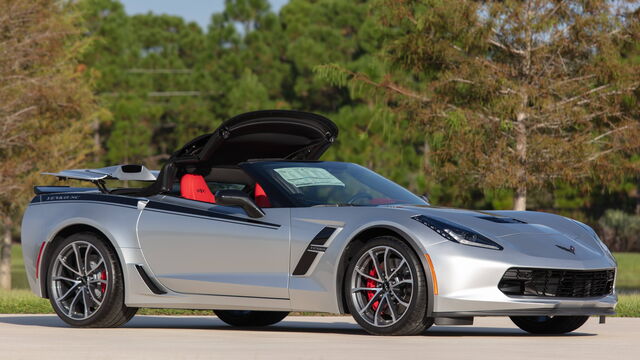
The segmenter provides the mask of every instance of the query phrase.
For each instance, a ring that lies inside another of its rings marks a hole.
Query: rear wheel
[[[511,319],[519,328],[533,334],[561,334],[571,332],[579,328],[588,320],[588,316],[519,316],[512,316]]]
[[[136,314],[138,308],[131,308],[124,305],[124,285],[122,271],[117,256],[113,250],[106,245],[100,237],[93,233],[84,232],[74,234],[56,244],[53,250],[47,273],[47,283],[50,302],[54,310],[61,319],[72,326],[83,327],[117,327],[126,323]]]
[[[345,280],[345,291],[349,311],[357,322],[369,333],[377,335],[412,335],[419,334],[432,324],[432,319],[426,317],[427,305],[427,285],[425,273],[419,260],[411,248],[396,238],[388,236],[381,236],[369,241],[355,253],[347,269]]]
[[[248,311],[236,310],[214,310],[215,314],[224,322],[232,326],[247,327],[259,327],[272,325],[277,323],[284,319],[290,312],[264,311]]]

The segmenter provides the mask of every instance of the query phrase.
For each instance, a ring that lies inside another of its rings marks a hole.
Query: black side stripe
[[[306,274],[320,252],[323,252],[327,249],[324,245],[334,232],[335,232],[336,228],[330,227],[325,227],[314,237],[301,257],[292,274],[297,276]]]
[[[101,194],[63,193],[58,194],[47,194],[34,197],[31,203],[58,202],[62,203],[77,202],[84,202],[103,203],[115,205],[137,207],[137,202],[142,199],[117,195]],[[182,214],[195,215],[215,219],[232,221],[249,225],[265,226],[273,228],[280,228],[279,224],[264,222],[252,219],[248,219],[208,210],[197,209],[173,204],[169,204],[156,201],[150,201],[145,208],[167,211]]]
[[[256,220],[243,218],[221,213],[215,212],[208,210],[197,209],[173,204],[162,203],[157,201],[151,201],[146,205],[145,209],[153,209],[178,213],[194,215],[211,218],[225,220],[229,220],[246,224],[247,225],[254,225],[267,226],[279,228],[279,224],[264,222]]]
[[[110,203],[133,206],[137,206],[138,199],[134,198],[115,195],[99,194],[66,193],[59,193],[57,194],[48,194],[36,196],[31,202],[35,202],[77,201],[88,201]]]

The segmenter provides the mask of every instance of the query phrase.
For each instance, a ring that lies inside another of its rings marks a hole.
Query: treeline
[[[275,14],[266,0],[227,0],[224,12],[212,14],[207,30],[176,16],[152,14],[127,15],[121,3],[114,0],[82,0],[72,6],[80,18],[74,20],[82,36],[90,42],[79,57],[71,58],[76,73],[92,85],[97,108],[86,114],[86,139],[92,139],[92,150],[84,166],[137,163],[158,169],[173,151],[195,136],[208,132],[233,115],[257,109],[295,109],[322,113],[336,122],[341,130],[338,141],[323,159],[361,163],[420,194],[427,193],[435,205],[487,209],[528,208],[565,214],[606,230],[615,239],[629,223],[640,224],[640,194],[638,170],[640,155],[638,68],[640,57],[637,2],[551,1],[494,2],[418,0],[292,0]],[[620,250],[640,250],[637,231],[619,245]],[[620,212],[602,217],[607,209],[616,209]]]

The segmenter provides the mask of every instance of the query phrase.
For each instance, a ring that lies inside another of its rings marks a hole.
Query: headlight
[[[417,215],[412,217],[413,219],[418,221],[425,225],[446,239],[460,244],[473,246],[496,250],[503,250],[503,247],[490,239],[472,230],[463,226],[451,223],[442,219],[437,219],[423,215]]]

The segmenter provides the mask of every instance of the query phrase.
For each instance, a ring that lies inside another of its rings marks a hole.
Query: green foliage
[[[598,222],[601,229],[601,238],[610,248],[619,251],[640,251],[640,216],[632,214],[628,214],[622,211],[613,209],[608,209]]]
[[[559,183],[585,189],[594,183],[613,188],[625,177],[638,173],[638,161],[633,159],[640,149],[640,128],[637,109],[630,106],[638,96],[640,63],[627,60],[638,48],[631,45],[639,38],[637,13],[619,11],[619,4],[609,2],[553,1],[459,1],[425,0],[407,1],[383,0],[378,2],[374,12],[383,28],[383,53],[378,57],[387,61],[386,75],[376,79],[361,71],[352,71],[342,64],[329,63],[315,68],[318,75],[334,85],[355,89],[357,83],[385,93],[384,103],[410,121],[423,126],[428,134],[433,134],[432,152],[429,160],[438,171],[439,179],[454,186],[496,190],[509,188],[519,200],[515,205],[523,208],[528,189],[549,191]]]
[[[578,29],[571,26],[557,44],[540,43],[533,64],[541,72],[559,69],[550,49],[557,50],[570,65],[570,73],[547,73],[537,78],[535,85],[523,85],[520,54],[507,49],[524,49],[521,16],[524,2],[415,0],[291,0],[275,15],[265,0],[227,0],[225,10],[212,15],[207,31],[178,17],[151,13],[129,17],[118,0],[82,0],[77,3],[84,19],[85,32],[93,41],[78,46],[84,50],[77,64],[77,78],[90,82],[103,109],[92,113],[92,137],[83,129],[84,142],[68,141],[97,148],[93,166],[130,162],[159,168],[171,153],[191,138],[214,129],[222,121],[241,112],[269,108],[298,109],[322,113],[335,120],[341,130],[338,141],[324,158],[361,163],[418,193],[428,192],[435,205],[506,209],[513,203],[519,161],[515,153],[516,115],[522,108],[521,94],[529,94],[530,126],[537,126],[536,119],[545,120],[539,129],[529,133],[527,159],[530,207],[560,212],[594,224],[608,206],[635,212],[637,180],[624,175],[634,160],[637,168],[640,158],[634,151],[604,153],[590,167],[577,160],[593,151],[606,152],[609,147],[632,149],[634,126],[628,117],[638,113],[638,92],[625,94],[593,108],[590,102],[540,116],[536,111],[580,93],[607,84],[620,91],[639,62],[637,18],[614,24],[609,17],[584,17],[564,5],[583,2],[559,2],[558,16],[535,17],[533,32],[542,35],[573,19],[587,21]],[[622,119],[632,126],[590,143],[609,124],[623,125]],[[617,27],[620,23],[626,26],[610,38],[588,29]],[[571,121],[615,110],[619,106],[624,116],[597,115],[590,121]],[[575,84],[569,80],[579,68],[588,78]],[[599,56],[578,51],[592,43]],[[553,119],[571,119],[558,125]],[[598,6],[593,14],[604,14]]]

